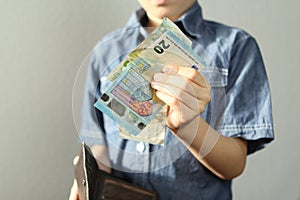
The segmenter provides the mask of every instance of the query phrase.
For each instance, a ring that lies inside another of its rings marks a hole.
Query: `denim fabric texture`
[[[104,115],[100,115],[93,105],[106,88],[105,76],[119,64],[123,58],[147,37],[147,32],[144,27],[147,22],[147,17],[144,10],[141,9],[133,13],[125,27],[107,35],[98,43],[93,52],[86,82],[80,138],[89,145],[98,144],[107,146],[114,170],[115,175],[143,187],[156,191],[159,199],[206,199],[212,200],[221,199],[232,199],[231,180],[221,180],[204,167],[172,134],[167,128],[166,131],[166,138],[164,146],[124,140],[119,137],[119,128],[115,121]],[[201,71],[211,85],[211,102],[202,115],[211,125],[222,134],[229,137],[239,137],[248,141],[248,154],[251,154],[263,148],[274,139],[271,99],[269,85],[261,53],[255,39],[243,30],[203,19],[200,5],[196,2],[176,23],[181,29],[193,42],[193,50],[201,56],[206,63],[206,67]]]

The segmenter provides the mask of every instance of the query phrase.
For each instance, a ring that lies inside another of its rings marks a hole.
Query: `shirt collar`
[[[182,23],[182,25],[185,30],[182,31],[185,32],[192,36],[198,36],[200,32],[200,27],[202,23],[203,20],[201,7],[200,6],[197,1],[196,1],[191,8],[178,19],[175,23]]]
[[[128,28],[133,28],[137,27],[146,26],[148,19],[145,11],[141,8],[140,9],[134,12],[133,12],[128,21],[126,25],[124,26]]]
[[[181,29],[183,28],[184,30],[181,30],[185,33],[192,36],[199,36],[201,23],[203,20],[201,7],[197,1],[195,1],[195,2],[191,8],[185,13],[175,22]],[[144,10],[141,8],[133,13],[128,21],[126,25],[126,27],[131,28],[145,26],[147,23],[147,16]]]

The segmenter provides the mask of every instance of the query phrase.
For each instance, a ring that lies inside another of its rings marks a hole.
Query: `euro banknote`
[[[164,144],[165,129],[166,107],[162,101],[156,97],[154,91],[151,87],[150,83],[154,74],[161,71],[164,66],[169,66],[174,65],[178,66],[191,67],[197,70],[202,69],[205,64],[198,55],[194,53],[191,47],[192,42],[173,22],[165,17],[162,22],[138,47],[128,54],[116,68],[108,75],[107,79],[111,83],[95,104],[95,107],[116,121],[119,126],[120,134],[122,138],[154,144]]]

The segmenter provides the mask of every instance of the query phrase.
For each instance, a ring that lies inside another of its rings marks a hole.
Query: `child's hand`
[[[168,105],[167,126],[176,132],[177,129],[181,126],[192,121],[192,120],[200,115],[205,109],[207,105],[210,101],[210,86],[206,80],[199,72],[192,68],[184,67],[173,66],[171,67],[165,67],[162,73],[155,74],[153,80],[151,84],[156,91],[156,96]]]

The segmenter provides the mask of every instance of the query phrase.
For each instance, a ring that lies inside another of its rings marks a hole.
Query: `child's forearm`
[[[200,117],[193,120],[189,123],[181,127],[180,129],[173,131],[178,137],[187,147],[192,154],[205,166],[217,176],[223,179],[231,179],[240,175],[243,171],[246,163],[247,151],[247,143],[245,140],[238,138],[225,137],[212,128],[205,120]],[[204,144],[206,149],[201,148]]]

